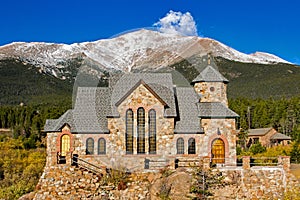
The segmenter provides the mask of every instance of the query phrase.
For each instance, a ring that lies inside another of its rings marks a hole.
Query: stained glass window
[[[183,138],[179,138],[178,137],[176,146],[177,150],[177,154],[184,154],[184,142]]]
[[[156,154],[156,113],[154,109],[151,109],[149,112],[149,122],[148,120],[149,126],[149,154]]]
[[[128,111],[127,109],[126,116],[126,154],[133,154],[133,124],[134,126],[133,121],[133,112],[130,108]]]
[[[92,155],[93,153],[94,155],[94,140],[92,138],[88,138],[86,142],[86,154]]]
[[[196,154],[196,150],[195,139],[194,138],[190,138],[188,141],[188,154]]]
[[[142,154],[145,153],[145,112],[144,108],[140,107],[137,111],[137,152],[138,154]]]
[[[106,154],[106,142],[104,138],[100,138],[98,141],[98,154],[102,155],[100,154]]]

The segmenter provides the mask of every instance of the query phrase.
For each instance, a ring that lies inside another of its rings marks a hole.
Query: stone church
[[[68,163],[75,154],[78,159],[100,166],[111,167],[118,165],[131,170],[142,170],[169,165],[173,165],[176,160],[185,159],[199,160],[204,157],[209,158],[211,162],[221,165],[236,165],[236,124],[237,114],[228,108],[227,96],[226,92],[228,80],[219,73],[214,64],[207,63],[207,65],[191,83],[189,87],[175,86],[171,73],[128,73],[121,76],[111,77],[108,87],[78,87],[76,98],[73,108],[67,111],[58,119],[47,119],[44,130],[47,134],[47,163],[52,165]]]

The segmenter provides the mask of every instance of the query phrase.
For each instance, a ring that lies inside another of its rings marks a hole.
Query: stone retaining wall
[[[253,167],[247,171],[241,168],[236,168],[228,169],[224,168],[220,170],[225,178],[225,180],[230,184],[224,187],[214,190],[215,194],[215,199],[283,199],[284,193],[295,186],[299,185],[299,183],[294,176],[279,167]]]
[[[97,175],[78,167],[72,166],[69,164],[56,165],[52,166],[46,165],[44,172],[37,186],[35,200],[44,199],[137,199],[160,199],[160,193],[164,187],[170,187],[170,195],[171,199],[189,199],[189,190],[192,180],[192,168],[165,169],[165,170],[134,173],[128,176],[122,184],[113,185],[113,180],[109,181],[102,177],[106,174],[101,174]],[[216,172],[221,172],[225,179],[226,185],[222,187],[211,189],[214,194],[213,199],[283,199],[285,192],[297,187],[299,187],[299,182],[289,171],[289,157],[282,157],[278,159],[278,166],[274,167],[256,166],[258,167],[248,167],[249,161],[248,157],[245,157],[244,166],[240,167],[226,167],[211,169]],[[206,161],[209,163],[209,159],[204,159],[202,163],[206,170],[208,167]],[[166,179],[166,174],[170,174]]]

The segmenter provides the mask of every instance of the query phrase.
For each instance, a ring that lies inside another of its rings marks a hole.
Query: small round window
[[[213,92],[215,91],[215,88],[214,87],[210,87],[210,91]]]

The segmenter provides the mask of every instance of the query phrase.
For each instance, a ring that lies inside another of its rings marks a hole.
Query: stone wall
[[[174,118],[164,118],[164,105],[162,101],[154,96],[145,86],[141,84],[118,106],[118,111],[120,114],[120,118],[109,119],[108,127],[111,132],[112,137],[119,139],[121,145],[117,148],[123,148],[121,149],[112,149],[113,152],[120,151],[120,153],[124,154],[126,153],[125,149],[124,138],[126,130],[125,129],[125,118],[127,109],[132,109],[134,116],[134,127],[137,127],[137,112],[138,108],[143,107],[145,111],[145,135],[146,154],[148,154],[148,141],[149,135],[148,128],[148,112],[152,109],[154,109],[156,113],[156,120],[157,154],[160,155],[166,155],[171,154],[172,150],[172,142],[174,135]],[[137,142],[137,132],[134,128],[134,154],[137,154],[136,146]],[[115,142],[115,140],[111,142]]]
[[[203,137],[200,141],[199,146],[201,146],[201,153],[199,154],[202,158],[206,156],[211,157],[211,147],[214,140],[219,138],[222,139],[225,145],[225,164],[230,165],[235,165],[236,163],[236,138],[235,119],[201,119],[201,124],[204,129],[205,134]]]
[[[227,168],[219,169],[225,177],[225,181],[227,181],[228,185],[217,189],[213,190],[215,194],[214,199],[284,199],[284,193],[293,188],[299,186],[299,182],[297,180],[293,175],[279,167],[252,167],[251,169],[247,170],[240,168],[233,168],[229,169]]]
[[[197,93],[201,95],[201,102],[221,102],[225,105],[228,106],[227,95],[226,91],[227,89],[227,85],[222,82],[197,82],[199,83],[195,83],[194,88]]]
[[[132,175],[128,177],[128,182],[123,188],[119,188],[112,183],[104,179],[102,175],[97,175],[85,170],[68,165],[59,165],[51,167],[46,167],[42,176],[36,188],[36,193],[34,199],[38,200],[43,199],[47,200],[58,199],[64,199],[68,200],[77,199],[93,199],[97,200],[104,199],[145,199],[149,194],[148,190],[150,182],[148,179],[148,174],[138,174]]]
[[[190,189],[193,181],[192,168],[167,169],[154,172],[133,173],[126,178],[122,184],[114,184],[112,180],[105,179],[106,174],[95,174],[81,168],[69,165],[69,164],[51,166],[46,165],[44,172],[36,188],[35,200],[44,199],[131,199],[135,199],[156,200],[161,199],[163,192],[168,192],[169,199],[191,199]],[[243,167],[224,167],[212,169],[214,173],[221,173],[225,178],[225,185],[217,188],[210,189],[214,196],[209,199],[283,199],[285,192],[298,186],[299,188],[299,183],[295,177],[289,173],[288,166],[288,157],[283,157],[279,159],[279,166],[273,167],[253,167],[249,168]]]

